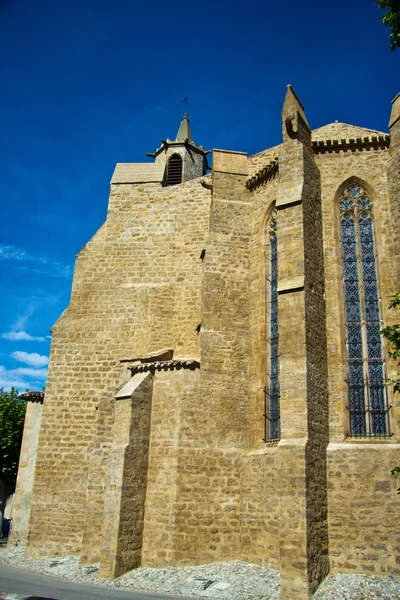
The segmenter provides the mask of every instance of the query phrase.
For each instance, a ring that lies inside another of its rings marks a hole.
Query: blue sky
[[[387,132],[391,100],[400,90],[400,50],[390,52],[388,30],[379,23],[382,13],[372,0],[337,0],[333,2],[267,2],[263,0],[208,2],[105,0],[0,0],[0,197],[1,201],[0,262],[2,293],[0,297],[0,388],[41,389],[45,381],[51,338],[49,330],[69,302],[74,257],[105,219],[110,179],[116,162],[146,162],[145,152],[154,151],[162,138],[174,137],[185,109],[182,98],[189,97],[188,109],[195,142],[205,146],[245,151],[252,155],[281,141],[280,113],[287,83],[291,83],[305,106],[312,129],[337,120]]]

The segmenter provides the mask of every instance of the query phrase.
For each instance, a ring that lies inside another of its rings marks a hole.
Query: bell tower
[[[206,154],[209,152],[204,150],[203,146],[197,146],[193,139],[189,119],[186,113],[182,119],[175,140],[166,139],[162,141],[161,146],[153,153],[147,153],[147,156],[154,157],[157,164],[165,164],[163,183],[164,186],[176,185],[204,175],[208,168]]]

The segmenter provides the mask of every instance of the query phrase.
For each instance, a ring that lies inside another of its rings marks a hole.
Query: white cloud
[[[30,377],[34,379],[42,380],[47,378],[47,368],[36,369],[27,367],[20,367],[15,369],[10,370],[9,373],[20,376],[26,376]]]
[[[6,391],[10,391],[11,388],[15,388],[22,393],[30,387],[28,383],[22,379],[15,378],[3,372],[2,368],[0,368],[0,388],[2,388]]]
[[[23,250],[11,245],[10,246],[1,244],[0,247],[0,258],[11,260],[15,260],[19,261],[24,260],[29,260],[30,258],[28,254]]]
[[[2,333],[0,336],[2,338],[11,341],[31,341],[40,342],[45,341],[46,338],[41,336],[33,336],[28,333],[24,331],[9,331],[11,332]]]
[[[0,387],[4,388],[8,392],[12,387],[17,389],[21,393],[28,389],[33,389],[38,390],[42,388],[45,382],[47,375],[47,369],[41,369],[20,368],[7,370],[4,366],[0,365]]]
[[[66,265],[52,260],[45,256],[35,256],[31,255],[23,249],[12,245],[8,245],[0,244],[0,259],[13,261],[17,263],[22,263],[16,266],[17,269],[48,275],[55,277],[68,278],[72,277],[72,269],[71,265]]]
[[[31,366],[36,367],[43,367],[47,365],[49,360],[47,356],[36,353],[29,353],[21,351],[16,351],[11,354],[11,357],[18,361]]]
[[[19,315],[14,323],[11,327],[13,331],[22,331],[24,330],[29,319],[34,313],[37,307],[37,303],[32,301],[24,305],[24,313],[21,315]]]

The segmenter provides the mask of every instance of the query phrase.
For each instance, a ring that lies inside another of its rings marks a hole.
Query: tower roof
[[[179,142],[177,141],[183,142],[187,140],[190,144],[191,141],[193,143],[192,133],[191,131],[190,122],[187,113],[185,113],[181,121],[179,129],[176,137],[175,142]]]
[[[149,156],[156,158],[161,152],[166,150],[170,147],[177,146],[182,146],[189,147],[193,150],[199,153],[204,155],[205,153],[203,146],[196,145],[193,139],[188,115],[185,113],[181,121],[175,140],[170,140],[168,137],[166,140],[162,140],[162,145],[156,149],[155,153],[145,153]]]

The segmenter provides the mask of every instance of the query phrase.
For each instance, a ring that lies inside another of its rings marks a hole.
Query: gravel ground
[[[4,548],[0,549],[0,563],[19,566],[73,581],[113,587],[130,588],[139,590],[217,600],[279,600],[279,571],[240,561],[224,562],[184,568],[138,568],[112,581],[98,579],[98,564],[87,567],[80,567],[76,556],[50,559],[28,560],[24,558],[22,548]],[[313,596],[313,600],[400,600],[400,577],[335,574],[328,577]],[[18,596],[10,594],[2,597],[8,600],[18,600]]]

